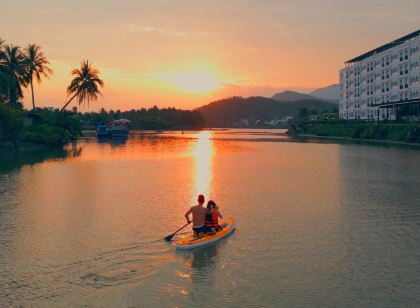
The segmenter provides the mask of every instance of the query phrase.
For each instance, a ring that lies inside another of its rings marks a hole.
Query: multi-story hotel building
[[[420,119],[420,30],[412,33],[363,54],[345,62],[345,68],[340,70],[340,89],[339,108],[340,118],[350,120],[381,120]]]

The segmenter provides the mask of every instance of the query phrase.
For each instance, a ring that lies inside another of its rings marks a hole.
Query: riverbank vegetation
[[[384,123],[362,122],[338,121],[328,121],[326,122],[311,122],[296,124],[289,128],[288,134],[311,135],[326,137],[339,137],[352,139],[375,140],[382,140],[402,142],[413,143],[420,143],[420,124],[416,123]]]
[[[60,112],[44,108],[36,108],[34,82],[41,83],[43,78],[48,78],[53,74],[53,70],[49,67],[49,62],[39,46],[35,44],[29,44],[25,49],[12,44],[7,45],[0,38],[0,146],[4,146],[39,145],[62,145],[81,134],[80,121],[76,115],[70,112]],[[86,61],[81,65],[87,64],[88,72],[94,72],[94,75],[82,75],[83,80],[74,78],[68,89],[68,95],[73,94],[72,98],[77,97],[79,103],[96,99],[99,91],[95,85],[100,82],[101,87],[104,83],[99,79],[97,71]],[[30,88],[32,103],[32,111],[24,110],[21,101],[24,97],[24,88]],[[80,70],[74,70],[72,75],[75,75]]]
[[[97,125],[104,124],[113,120],[122,118],[130,120],[130,128],[134,129],[157,130],[161,129],[165,130],[172,129],[200,129],[207,126],[203,117],[198,111],[183,110],[172,108],[166,108],[160,109],[156,106],[148,109],[142,108],[138,110],[123,111],[115,111],[111,110],[108,112],[103,109],[99,112],[80,113],[79,115],[84,129],[95,129]]]
[[[30,111],[25,111],[20,103],[13,106],[8,103],[0,102],[0,143],[4,145],[8,145],[16,147],[29,144],[36,145],[62,145],[81,134],[81,128],[78,116],[70,112],[61,112],[38,108]]]

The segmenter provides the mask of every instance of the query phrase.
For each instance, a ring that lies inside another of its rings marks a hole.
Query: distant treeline
[[[160,109],[156,106],[149,109],[142,108],[137,110],[123,111],[118,110],[116,111],[110,110],[109,112],[103,109],[99,112],[91,112],[78,115],[81,120],[83,128],[96,128],[97,125],[104,124],[116,119],[128,119],[130,122],[130,128],[135,129],[149,129],[153,130],[164,129],[200,129],[206,126],[203,116],[198,111],[183,110],[172,108],[166,108]]]
[[[316,99],[312,99],[289,102],[278,101],[270,98],[260,97],[251,97],[247,98],[239,97],[233,97],[216,101],[195,110],[202,114],[206,122],[209,127],[228,127],[233,126],[242,119],[246,119],[251,125],[257,121],[269,121],[279,119],[288,116],[295,116],[299,114],[301,110],[306,110],[314,112],[332,112],[337,110],[337,104]]]

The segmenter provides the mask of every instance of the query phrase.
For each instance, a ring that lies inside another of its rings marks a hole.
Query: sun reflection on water
[[[198,140],[194,145],[192,149],[192,155],[194,159],[195,163],[195,174],[194,176],[195,180],[194,195],[203,194],[206,196],[209,196],[211,192],[212,170],[212,160],[214,153],[213,142],[211,138],[213,133],[210,131],[204,131],[197,133]]]

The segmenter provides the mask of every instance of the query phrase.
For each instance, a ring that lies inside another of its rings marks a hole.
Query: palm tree
[[[7,92],[8,84],[8,80],[4,69],[0,64],[0,100],[4,100]],[[0,62],[3,57],[4,57],[3,46],[5,41],[0,38]]]
[[[14,105],[16,104],[18,99],[23,97],[22,86],[26,86],[26,81],[25,62],[25,58],[19,46],[8,45],[4,49],[0,55],[0,71],[5,75],[7,80],[6,89],[8,93],[9,98],[9,102]]]
[[[101,95],[99,88],[104,86],[104,82],[99,77],[99,70],[93,68],[89,62],[84,60],[81,64],[80,69],[75,69],[71,72],[74,77],[67,89],[67,97],[72,96],[62,108],[60,111],[61,112],[69,105],[72,100],[77,97],[79,105],[86,101],[88,102],[97,100],[99,94]]]
[[[54,71],[47,65],[51,63],[46,59],[46,58],[41,50],[41,47],[35,44],[30,44],[25,50],[25,57],[26,57],[25,61],[27,73],[27,78],[29,83],[31,87],[32,101],[33,109],[35,109],[35,102],[33,85],[33,81],[34,77],[38,83],[41,83],[41,77],[49,77]]]

